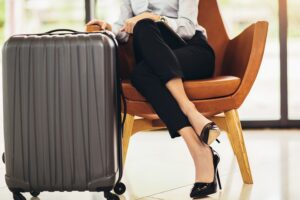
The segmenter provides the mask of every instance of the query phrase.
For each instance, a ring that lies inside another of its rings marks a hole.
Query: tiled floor
[[[300,199],[299,186],[300,188],[300,160],[300,130],[253,130],[249,131],[245,131],[245,139],[253,175],[254,185],[243,185],[238,167],[225,133],[220,136],[221,144],[212,144],[219,153],[221,157],[221,162],[219,167],[223,188],[224,189],[206,199],[239,200],[246,200],[250,199],[257,200],[295,200]],[[193,183],[194,171],[193,164],[182,138],[177,138],[172,141],[166,131],[153,131],[140,133],[132,137],[129,149],[123,180],[127,187],[127,192],[120,198],[123,200],[153,200],[157,199],[174,200],[185,200],[189,199],[189,193]],[[87,192],[81,193],[77,192],[67,193],[49,193],[45,192],[40,195],[40,200],[82,200],[100,200],[104,199],[102,194],[92,193]],[[5,200],[12,199],[11,195],[5,185],[4,178],[5,169],[3,163],[0,166],[0,199]],[[0,149],[3,149],[3,137],[0,137]],[[30,195],[24,195],[29,199]]]

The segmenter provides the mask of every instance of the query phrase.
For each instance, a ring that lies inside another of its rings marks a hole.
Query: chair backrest
[[[216,76],[221,75],[222,71],[222,65],[225,52],[227,45],[229,41],[229,38],[224,25],[218,5],[217,0],[200,0],[198,10],[199,10],[198,15],[198,23],[206,29],[208,37],[208,40],[210,44],[214,50],[216,55],[215,70],[214,76]]]
[[[214,76],[225,75],[230,75],[238,77],[241,79],[241,83],[238,89],[232,96],[232,98],[235,103],[234,107],[237,108],[242,104],[249,92],[257,76],[260,67],[264,52],[268,29],[268,21],[259,21],[252,24],[236,37],[230,40],[226,31],[217,2],[217,0],[199,0],[199,6],[198,23],[207,29],[208,40],[215,52],[216,56],[215,71]]]

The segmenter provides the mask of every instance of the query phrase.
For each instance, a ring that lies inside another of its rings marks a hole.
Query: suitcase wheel
[[[119,195],[121,195],[126,191],[126,187],[124,183],[120,182],[116,184],[114,188],[114,192]]]
[[[29,193],[34,197],[38,197],[40,193],[40,192],[33,191]]]
[[[117,195],[110,192],[104,192],[104,197],[108,200],[120,200],[120,199]]]
[[[2,160],[5,165],[5,153],[3,153],[2,156]]]
[[[20,193],[13,193],[13,199],[16,200],[26,200],[26,198]]]

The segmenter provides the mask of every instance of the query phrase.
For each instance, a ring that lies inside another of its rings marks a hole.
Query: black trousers
[[[177,102],[166,87],[165,84],[170,80],[176,77],[181,77],[183,81],[188,80],[207,78],[212,76],[214,71],[215,55],[213,50],[206,41],[206,39],[200,31],[196,31],[195,35],[190,40],[186,40],[187,45],[180,48],[174,49],[170,48],[171,44],[167,44],[155,22],[149,19],[145,19],[139,21],[135,26],[133,32],[133,41],[136,63],[130,76],[131,81],[134,87],[146,98],[160,118],[165,124],[172,139],[180,136],[178,132],[181,128],[191,125],[188,119],[180,108]]]

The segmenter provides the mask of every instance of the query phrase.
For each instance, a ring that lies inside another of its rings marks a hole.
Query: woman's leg
[[[159,78],[163,84],[164,84],[171,79],[175,77],[182,77],[183,75],[179,62],[176,56],[170,47],[165,42],[163,39],[159,29],[156,25],[155,22],[150,19],[145,19],[138,21],[133,30],[133,38],[134,48],[137,60],[143,60],[153,71]]]
[[[200,135],[203,128],[207,123],[211,122],[199,112],[198,111],[193,103],[189,99],[186,94],[183,86],[183,82],[181,78],[174,78],[172,79],[166,83],[166,86],[178,103],[180,107],[183,112],[188,118],[194,129],[198,135]]]
[[[214,173],[213,166],[213,162],[212,155],[210,149],[207,144],[200,142],[198,137],[192,127],[185,127],[179,130],[180,134],[183,138],[188,148],[194,162],[195,168],[195,182],[204,182],[209,183],[213,181]]]
[[[211,182],[213,178],[212,156],[208,145],[202,144],[191,126],[189,121],[179,106],[178,102],[170,92],[166,86],[167,81],[168,82],[176,77],[184,77],[177,56],[163,40],[158,28],[152,20],[141,20],[136,25],[133,32],[134,46],[139,58],[143,57],[143,62],[139,63],[133,70],[131,78],[133,84],[136,88],[150,103],[158,115],[164,122],[168,128],[173,135],[177,136],[181,135],[184,139],[194,160],[196,172],[196,182]],[[204,72],[204,76],[210,72]],[[175,84],[169,84],[171,88]],[[187,95],[183,95],[184,98]]]
[[[138,54],[139,60],[141,56],[148,65],[159,78],[163,84],[165,84],[178,103],[182,111],[188,118],[197,134],[200,134],[204,126],[210,121],[197,111],[194,105],[188,98],[183,87],[182,76],[187,79],[208,77],[212,75],[214,64],[214,58],[208,50],[204,48],[189,46],[183,48],[172,50],[164,41],[158,28],[152,20],[148,19],[145,19],[138,22],[134,28],[133,35],[135,50]]]
[[[178,130],[182,128],[187,126],[191,126],[191,125],[188,119],[184,114],[178,105],[178,104],[166,87],[162,84],[160,80],[152,70],[144,61],[139,62],[133,69],[130,76],[131,82],[134,87],[144,96],[151,105],[160,118],[166,125],[170,133],[171,138],[180,137]]]
[[[182,136],[187,145],[193,159],[195,165],[195,169],[196,173],[195,180],[197,182],[212,182],[214,173],[213,169],[212,156],[210,150],[206,144],[200,142],[200,141],[194,130],[190,124],[187,118],[181,110],[176,101],[167,88],[162,84],[160,79],[154,73],[150,67],[146,65],[143,61],[134,67],[130,77],[133,85],[147,100],[152,106],[155,111],[159,116],[161,120],[165,123],[169,131],[172,138]]]
[[[180,64],[181,65],[185,80],[199,79],[204,78],[211,77],[213,72],[214,64],[214,56],[211,51],[204,47],[203,48],[194,46],[189,46],[174,50],[173,51]],[[183,83],[183,79],[175,77],[175,78],[169,80],[166,84],[166,86],[178,103],[181,109],[185,114],[188,118],[192,125],[198,135],[200,134],[204,126],[211,121],[205,117],[198,111],[193,103],[188,98],[184,89]]]

